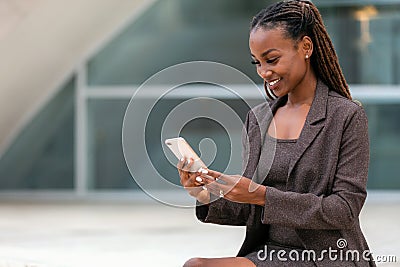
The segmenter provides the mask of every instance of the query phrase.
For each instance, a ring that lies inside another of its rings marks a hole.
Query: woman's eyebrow
[[[272,49],[269,49],[261,54],[261,58],[265,57],[267,55],[271,52],[275,51],[279,51],[279,50],[275,48],[270,48]],[[256,58],[256,56],[252,54],[250,55],[254,58]]]
[[[271,52],[274,51],[278,51],[278,49],[272,48],[270,49],[269,49],[261,54],[261,57],[265,57],[267,55]]]

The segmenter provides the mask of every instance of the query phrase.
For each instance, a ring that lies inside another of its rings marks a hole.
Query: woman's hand
[[[195,160],[183,158],[178,162],[177,166],[180,177],[180,181],[181,183],[191,196],[195,197],[198,201],[204,204],[208,204],[210,201],[210,193],[204,188],[204,184],[200,178],[198,178],[202,173],[200,169],[198,172],[189,172],[190,167],[193,165],[194,161]]]
[[[265,199],[266,187],[262,185],[255,183],[250,179],[239,175],[228,175],[215,171],[207,169],[207,174],[205,171],[199,174],[202,179],[202,182],[208,190],[213,194],[227,199],[234,202],[254,204],[264,206],[265,204]]]

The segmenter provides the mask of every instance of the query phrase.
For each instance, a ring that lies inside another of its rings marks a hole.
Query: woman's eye
[[[251,64],[255,65],[259,65],[261,63],[258,61],[253,60],[252,59]]]
[[[268,64],[272,64],[276,62],[278,59],[278,57],[274,58],[273,58],[266,61]]]

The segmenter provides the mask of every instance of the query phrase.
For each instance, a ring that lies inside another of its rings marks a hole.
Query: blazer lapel
[[[261,139],[265,144],[266,137],[268,130],[270,124],[272,120],[274,115],[279,107],[284,103],[287,101],[287,95],[280,98],[275,101],[269,106],[268,105],[269,110],[264,111],[262,115],[261,113],[261,118],[257,118],[258,122],[259,120],[259,125],[261,133]],[[267,116],[263,115],[267,113]]]
[[[318,134],[321,131],[325,124],[326,112],[327,104],[329,89],[322,81],[318,80],[314,98],[301,133],[299,139],[297,140],[295,152],[291,160],[289,165],[288,176],[289,178],[294,167],[301,157],[305,151],[311,144]]]
[[[295,154],[291,160],[289,166],[288,177],[289,177],[294,167],[305,151],[310,146],[312,142],[324,126],[324,120],[326,116],[326,111],[329,89],[322,81],[318,80],[315,95],[300,136],[296,144]],[[255,114],[257,118],[258,123],[261,136],[260,141],[260,145],[261,149],[258,164],[252,178],[253,181],[259,184],[263,183],[271,167],[275,155],[276,143],[271,141],[267,141],[266,135],[271,121],[276,111],[281,105],[287,101],[287,96],[284,96],[272,102],[271,105],[266,106],[271,110],[264,110],[258,114]]]
[[[270,123],[271,122],[276,111],[281,105],[287,101],[287,96],[285,96],[273,101],[270,105],[266,105],[265,110],[256,114],[255,113],[257,119],[260,133],[260,153],[258,163],[253,176],[252,180],[258,184],[262,184],[264,181],[272,165],[275,154],[276,144],[275,142],[268,141],[268,138],[266,137]],[[250,188],[251,191],[256,188]]]

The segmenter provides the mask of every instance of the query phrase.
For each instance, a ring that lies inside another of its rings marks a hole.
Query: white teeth
[[[273,86],[274,85],[281,80],[280,78],[278,79],[273,81],[269,83],[269,86]]]

